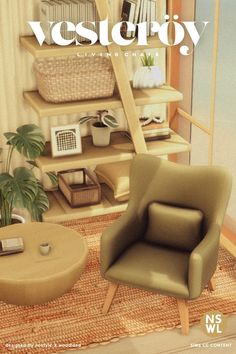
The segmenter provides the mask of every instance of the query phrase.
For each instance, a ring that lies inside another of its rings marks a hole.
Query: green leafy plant
[[[2,173],[0,173],[0,200],[1,222],[1,226],[6,226],[12,223],[12,213],[14,208],[26,208],[30,213],[33,219],[37,221],[41,220],[42,213],[49,208],[49,204],[47,196],[40,182],[34,175],[33,168],[36,166],[35,159],[41,155],[45,148],[45,138],[40,128],[33,124],[20,126],[15,132],[8,132],[4,134],[7,141],[8,150],[6,162]],[[12,170],[11,166],[13,154],[15,150],[17,151],[27,159],[31,159],[28,162],[31,167],[18,167]],[[49,175],[52,181],[54,177]]]
[[[147,55],[145,52],[144,55],[141,59],[142,64],[144,67],[148,67],[150,69],[153,65],[154,67],[154,62],[155,60],[153,55]]]
[[[86,116],[79,119],[79,123],[82,124],[87,123],[91,121],[95,121],[97,127],[104,127],[117,128],[119,125],[115,117],[112,116],[108,114],[107,115],[108,111],[106,110],[98,110],[97,113],[97,115],[91,116]]]

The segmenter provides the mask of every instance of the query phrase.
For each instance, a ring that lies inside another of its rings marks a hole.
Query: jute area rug
[[[80,345],[84,348],[112,342],[124,337],[141,335],[155,331],[169,330],[180,326],[179,318],[175,299],[135,289],[131,289],[125,286],[120,286],[108,315],[102,315],[101,310],[107,289],[107,282],[101,278],[99,270],[99,242],[103,229],[112,224],[119,214],[106,215],[108,216],[97,217],[64,223],[63,225],[78,232],[87,239],[90,251],[87,267],[80,279],[71,291],[60,298],[41,306],[22,307],[9,305],[0,302],[0,353],[7,353],[11,352],[19,354],[42,353],[59,353],[69,349],[77,349]],[[199,299],[191,302],[189,306],[191,325],[198,322],[204,313],[213,310],[228,314],[236,312],[236,289],[234,259],[221,248],[218,269],[216,274],[217,290],[212,294],[206,289]]]

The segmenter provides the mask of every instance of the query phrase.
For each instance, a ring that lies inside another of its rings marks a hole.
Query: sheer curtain
[[[236,2],[233,0],[221,0],[219,44],[217,75],[216,111],[215,116],[214,145],[214,164],[223,165],[227,166],[232,172],[234,183],[230,203],[228,208],[226,222],[236,233],[236,133],[236,72],[235,68],[236,58],[234,15],[236,11]],[[193,110],[192,114],[205,124],[209,125],[210,93],[211,87],[212,47],[213,37],[213,21],[215,0],[206,1],[202,0],[196,0],[196,20],[209,20],[210,24],[207,29],[207,34],[204,35],[194,55],[193,101]],[[192,128],[192,146],[191,164],[207,163],[207,156],[208,140],[206,134],[201,133],[200,129]]]

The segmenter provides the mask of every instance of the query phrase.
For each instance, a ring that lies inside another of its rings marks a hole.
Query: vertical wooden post
[[[137,110],[129,80],[123,54],[118,44],[114,43],[106,47],[108,51],[111,55],[111,60],[116,78],[116,80],[120,95],[122,101],[125,114],[128,121],[130,131],[135,149],[136,153],[146,153],[147,149],[146,145],[140,124]],[[99,16],[102,21],[108,17],[109,21],[109,25],[110,33],[112,26],[112,17],[109,5],[107,0],[95,0]]]
[[[213,55],[212,76],[211,101],[210,112],[210,137],[209,141],[208,160],[208,164],[212,166],[213,160],[213,149],[214,139],[215,117],[215,111],[216,97],[216,93],[217,71],[218,55],[219,33],[219,27],[220,5],[220,0],[215,0],[215,7],[214,28],[213,49]]]
[[[194,46],[191,38],[186,36],[184,42],[190,49],[191,55],[185,56],[180,55],[180,65],[179,70],[180,74],[179,81],[179,88],[183,95],[183,101],[180,102],[179,107],[181,108],[177,108],[178,114],[180,109],[184,110],[186,112],[190,115],[192,114],[192,102],[193,80],[193,74],[194,52]],[[182,6],[181,11],[181,20],[195,21],[195,12],[196,0],[192,0],[190,1],[184,2],[184,6]],[[192,125],[191,123],[189,124],[181,119],[181,115],[177,114],[177,122],[179,123],[178,130],[183,132],[188,141],[191,141]],[[191,152],[178,156],[177,161],[186,164],[191,164]]]
[[[172,46],[167,49],[167,79],[168,85],[173,86],[177,90],[179,86],[179,73],[180,61],[179,46]],[[178,107],[178,103],[174,102],[168,104],[168,119],[170,126],[173,130],[177,131],[178,127],[178,121],[174,119]],[[175,14],[180,16],[181,10],[181,0],[169,0],[168,3],[167,12],[170,17],[170,21],[172,21]],[[169,161],[176,161],[177,159],[176,155],[169,155]],[[174,31],[173,27],[170,30],[170,34],[173,38]]]
[[[167,79],[168,85],[172,86],[177,89],[178,89],[179,83],[179,73],[180,59],[179,46],[170,46],[167,50]],[[173,21],[173,17],[175,14],[180,16],[181,10],[181,0],[169,0],[168,5],[167,12],[170,17],[170,21]],[[177,107],[178,107],[178,103],[174,102],[175,103],[170,103],[168,109],[169,107],[168,118],[170,123],[172,123],[172,121],[175,115]],[[172,40],[173,42],[174,28],[171,28],[170,33],[171,38],[172,36]]]

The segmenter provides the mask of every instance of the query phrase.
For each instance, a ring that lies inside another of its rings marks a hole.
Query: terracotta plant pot
[[[91,128],[92,133],[93,143],[96,146],[101,147],[108,146],[110,143],[110,128],[104,125],[104,126],[99,125],[97,122],[93,124]]]

